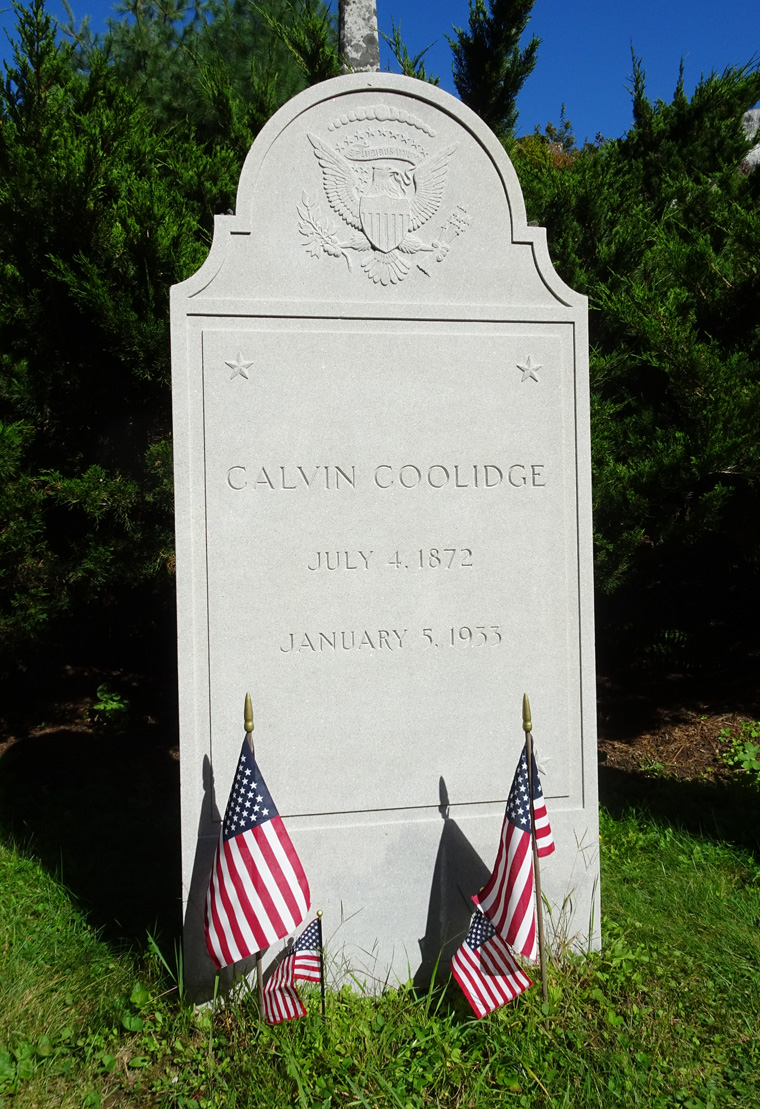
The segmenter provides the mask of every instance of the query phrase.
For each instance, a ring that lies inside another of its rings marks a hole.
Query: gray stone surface
[[[760,129],[760,109],[754,108],[745,112],[743,118],[743,128],[748,139],[754,139]],[[760,143],[752,147],[745,158],[744,163],[749,172],[753,172],[759,163],[760,165]]]
[[[202,915],[211,857],[241,743],[244,693],[253,694],[257,758],[309,875],[314,907],[324,909],[333,983],[350,973],[372,986],[428,974],[441,951],[449,957],[465,932],[474,894],[493,865],[506,798],[522,744],[521,699],[527,690],[557,852],[543,863],[542,881],[562,938],[598,939],[598,850],[586,300],[559,281],[548,256],[544,229],[528,227],[515,169],[494,137],[462,103],[428,84],[385,74],[365,74],[323,83],[293,99],[265,127],[244,162],[235,215],[218,216],[209,258],[195,275],[172,291],[182,808],[187,978],[202,995],[213,974],[204,950]]]
[[[379,60],[379,38],[378,33],[376,0],[339,0],[339,41],[340,51],[343,58],[345,71],[352,72],[378,71],[380,67]]]

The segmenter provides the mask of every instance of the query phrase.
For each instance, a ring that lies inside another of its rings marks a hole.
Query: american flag
[[[520,954],[533,961],[537,959],[537,937],[535,913],[527,756],[523,748],[507,802],[498,851],[493,872],[487,884],[473,899],[495,927],[500,936]],[[555,848],[534,757],[532,763],[533,798],[537,848],[539,858],[551,854]]]
[[[310,904],[310,891],[302,866],[257,765],[246,737],[243,744],[216,851],[206,903],[205,923],[207,947],[217,967],[229,965],[262,950],[294,930],[304,919]]]
[[[306,1011],[294,985],[297,980],[321,982],[321,934],[320,923],[317,918],[307,927],[268,980],[264,988],[264,1018],[268,1023],[273,1024],[303,1016]]]
[[[533,984],[516,962],[503,939],[499,936],[492,924],[480,911],[475,911],[467,937],[451,961],[452,972],[479,1019],[517,997]]]

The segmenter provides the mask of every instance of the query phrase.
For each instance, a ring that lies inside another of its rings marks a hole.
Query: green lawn
[[[182,1006],[155,946],[147,939],[141,956],[118,951],[98,938],[64,888],[29,855],[7,845],[0,848],[0,991],[0,1100],[3,1106],[316,1107],[359,1106],[367,1109],[489,1106],[647,1109],[741,1107],[756,1109],[760,1100],[760,868],[753,853],[629,810],[615,818],[603,812],[601,846],[604,951],[587,959],[567,957],[549,967],[549,1014],[543,1012],[540,987],[482,1021],[476,1021],[455,983],[419,997],[408,987],[374,999],[345,992],[328,996],[327,1022],[320,1019],[318,995],[308,997],[308,1017],[273,1029],[258,1024],[254,997],[244,995],[215,1012],[194,1013]]]

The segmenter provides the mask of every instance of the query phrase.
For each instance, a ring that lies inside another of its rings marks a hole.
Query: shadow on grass
[[[7,750],[0,761],[0,828],[6,837],[41,861],[76,897],[94,927],[102,930],[103,938],[144,949],[148,930],[169,942],[180,933],[181,915],[179,764],[156,727],[143,727],[139,732],[87,734],[65,729],[29,736]]]
[[[655,548],[650,548],[648,559],[641,563],[638,579],[609,596],[599,592],[595,595],[599,733],[624,743],[658,727],[666,720],[677,720],[683,711],[738,714],[750,718],[760,718],[760,688],[757,681],[760,653],[757,631],[758,601],[760,597],[760,564],[755,546],[751,559],[740,558],[721,533],[659,557]]]
[[[174,610],[146,592],[141,604],[89,613],[86,624],[77,618],[58,627],[16,673],[5,675],[0,696],[0,739],[13,738],[0,757],[0,836],[35,858],[69,889],[91,923],[107,941],[145,951],[147,932],[159,937],[169,953],[181,930],[181,877],[176,655]],[[129,708],[125,720],[93,726],[98,689],[102,684],[120,695]]]
[[[600,804],[614,817],[619,817],[632,809],[645,812],[661,823],[685,829],[695,835],[730,844],[751,851],[760,863],[760,792],[740,784],[693,780],[686,781],[663,777],[650,778],[643,775],[599,765],[599,788]]]

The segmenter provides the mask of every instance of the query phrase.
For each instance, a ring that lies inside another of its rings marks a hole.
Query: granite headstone
[[[245,691],[253,695],[257,758],[310,879],[314,908],[324,909],[331,980],[381,984],[426,977],[440,955],[449,957],[466,932],[471,902],[493,865],[507,795],[522,743],[522,692],[530,695],[536,745],[557,851],[545,862],[541,881],[553,909],[550,926],[566,942],[598,943],[598,849],[586,299],[562,284],[549,259],[544,229],[528,226],[517,176],[501,145],[475,115],[454,98],[424,82],[369,72],[319,84],[286,104],[261,131],[242,168],[235,215],[217,216],[212,249],[198,273],[172,290],[172,317],[186,978],[199,997],[214,977],[203,941],[203,905],[213,851],[240,747]]]

